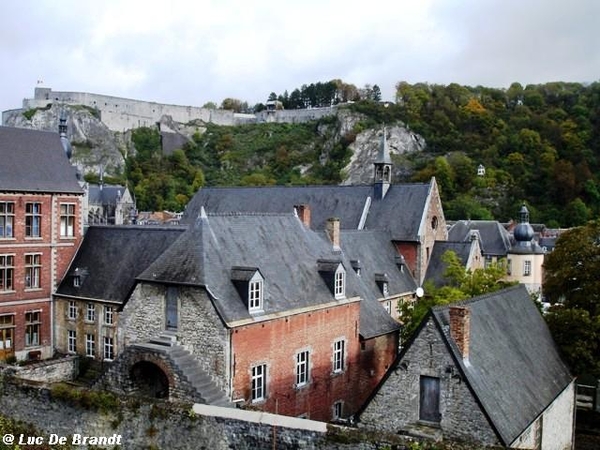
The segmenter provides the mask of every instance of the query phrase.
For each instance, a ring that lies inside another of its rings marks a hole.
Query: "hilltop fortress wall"
[[[101,121],[112,131],[123,131],[136,128],[155,125],[164,116],[170,116],[175,122],[186,123],[196,120],[219,125],[239,125],[249,123],[274,122],[301,123],[337,113],[337,107],[312,109],[264,111],[254,114],[237,114],[227,110],[165,104],[90,93],[78,92],[54,91],[50,88],[42,87],[35,87],[34,98],[24,99],[22,109],[42,108],[53,103],[62,103],[70,105],[83,105],[99,111]],[[3,124],[8,114],[14,114],[16,110],[3,111]]]

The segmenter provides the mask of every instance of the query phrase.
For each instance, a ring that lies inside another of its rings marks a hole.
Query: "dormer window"
[[[319,274],[320,273],[329,289],[336,299],[341,299],[346,297],[345,290],[346,271],[340,260],[323,260],[317,260]]]
[[[335,274],[335,279],[334,294],[336,298],[341,298],[345,297],[345,272],[341,264]]]
[[[264,278],[257,267],[244,267],[236,266],[232,268],[231,278],[242,300],[250,313],[262,312],[264,309]]]
[[[389,295],[389,280],[387,274],[383,273],[383,274],[379,273],[375,275],[375,280],[382,293],[385,298]]]
[[[249,284],[248,299],[248,308],[250,312],[262,311],[263,307],[263,281],[261,276],[259,272],[256,273],[252,280],[251,279]]]
[[[75,275],[73,278],[73,286],[76,287],[80,287],[81,285],[81,277],[79,275]]]

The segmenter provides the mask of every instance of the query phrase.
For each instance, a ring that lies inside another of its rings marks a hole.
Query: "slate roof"
[[[349,270],[353,272],[352,266],[357,260],[360,264],[360,294],[363,299],[361,303],[360,334],[365,338],[374,337],[398,330],[400,326],[381,305],[379,301],[384,296],[376,281],[377,275],[385,274],[389,290],[389,296],[414,293],[417,285],[407,266],[401,272],[395,262],[398,255],[390,239],[389,233],[378,231],[367,231],[349,230],[341,232],[340,241],[341,250],[349,264]]]
[[[115,185],[104,185],[101,190],[100,185],[90,184],[88,188],[88,200],[89,204],[94,205],[116,205],[119,192],[123,196],[127,188],[125,186]]]
[[[502,257],[506,256],[511,247],[511,242],[510,235],[502,225],[498,221],[480,220],[459,220],[449,229],[448,236],[448,241],[458,242],[470,240],[470,231],[478,230],[480,237],[480,246],[482,251],[485,256],[491,256]]]
[[[78,183],[75,169],[70,163],[66,155],[58,133],[0,126],[0,191],[7,192],[29,192],[52,193],[83,194],[83,190]]]
[[[463,242],[452,242],[436,241],[431,255],[424,280],[427,281],[431,281],[437,287],[444,286],[446,283],[444,275],[447,267],[446,263],[442,261],[442,257],[446,251],[454,251],[458,256],[463,266],[467,265],[470,254],[472,243],[471,241]]]
[[[219,314],[226,324],[231,325],[240,320],[259,320],[261,315],[275,314],[301,308],[308,308],[336,301],[318,270],[318,260],[336,260],[342,262],[346,270],[346,299],[363,294],[364,289],[345,256],[313,231],[306,228],[294,214],[214,214],[206,215],[202,212],[200,218],[166,251],[137,278],[141,281],[194,285],[206,287]],[[232,271],[241,267],[250,267],[258,269],[264,278],[264,313],[251,314],[232,282]],[[398,326],[373,297],[361,299],[360,332],[365,338],[397,330]],[[341,304],[347,300],[338,300]]]
[[[135,284],[135,277],[168,248],[184,231],[185,227],[171,227],[113,226],[90,226],[76,255],[57,291],[57,295],[63,295],[109,301],[124,304],[128,298]],[[75,287],[72,280],[76,270],[84,271],[88,274],[81,277],[82,282],[80,287]]]
[[[203,206],[210,213],[253,212],[272,213],[288,213],[293,211],[294,206],[301,204],[308,204],[311,211],[311,229],[324,230],[327,219],[334,217],[339,218],[342,229],[358,229],[365,206],[370,205],[364,228],[390,231],[393,240],[404,241],[419,241],[419,229],[427,203],[431,187],[431,183],[416,183],[391,185],[384,199],[377,200],[373,185],[351,186],[280,186],[258,187],[206,187],[199,190],[189,203],[183,216],[182,223],[193,222]]]
[[[512,443],[554,400],[573,380],[557,349],[544,320],[525,287],[518,285],[504,290],[474,298],[459,304],[470,308],[470,342],[468,363],[464,361],[455,343],[449,335],[449,306],[436,307],[432,311],[433,318],[463,374],[506,446]]]

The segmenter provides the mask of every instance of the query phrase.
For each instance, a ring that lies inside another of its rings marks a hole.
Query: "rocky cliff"
[[[96,110],[85,106],[60,104],[54,103],[47,106],[26,111],[20,110],[5,112],[3,125],[58,132],[59,119],[62,112],[66,114],[68,130],[67,134],[73,146],[73,156],[72,160],[83,174],[98,174],[102,171],[105,175],[116,176],[123,174],[127,156],[135,150],[131,140],[131,130],[120,132],[111,131],[101,120],[101,114]],[[350,147],[353,154],[350,162],[344,170],[345,176],[343,184],[362,184],[371,182],[373,175],[373,162],[377,156],[383,128],[368,128],[356,133],[365,117],[341,108],[335,112],[338,119],[335,125],[328,121],[318,126],[320,134],[331,136],[330,147],[351,135],[356,137]],[[203,133],[206,129],[201,121],[185,124],[176,123],[170,116],[164,116],[156,125],[161,133],[164,151],[169,153],[176,148],[180,148],[195,133]],[[422,151],[425,146],[424,140],[401,125],[386,126],[386,136],[391,155]],[[322,158],[328,158],[326,151]]]

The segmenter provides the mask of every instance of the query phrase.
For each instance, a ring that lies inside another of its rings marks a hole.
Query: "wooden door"
[[[439,402],[440,398],[440,382],[439,378],[425,376],[421,376],[420,381],[420,402],[419,419],[424,421],[433,422],[440,422],[440,406]]]

